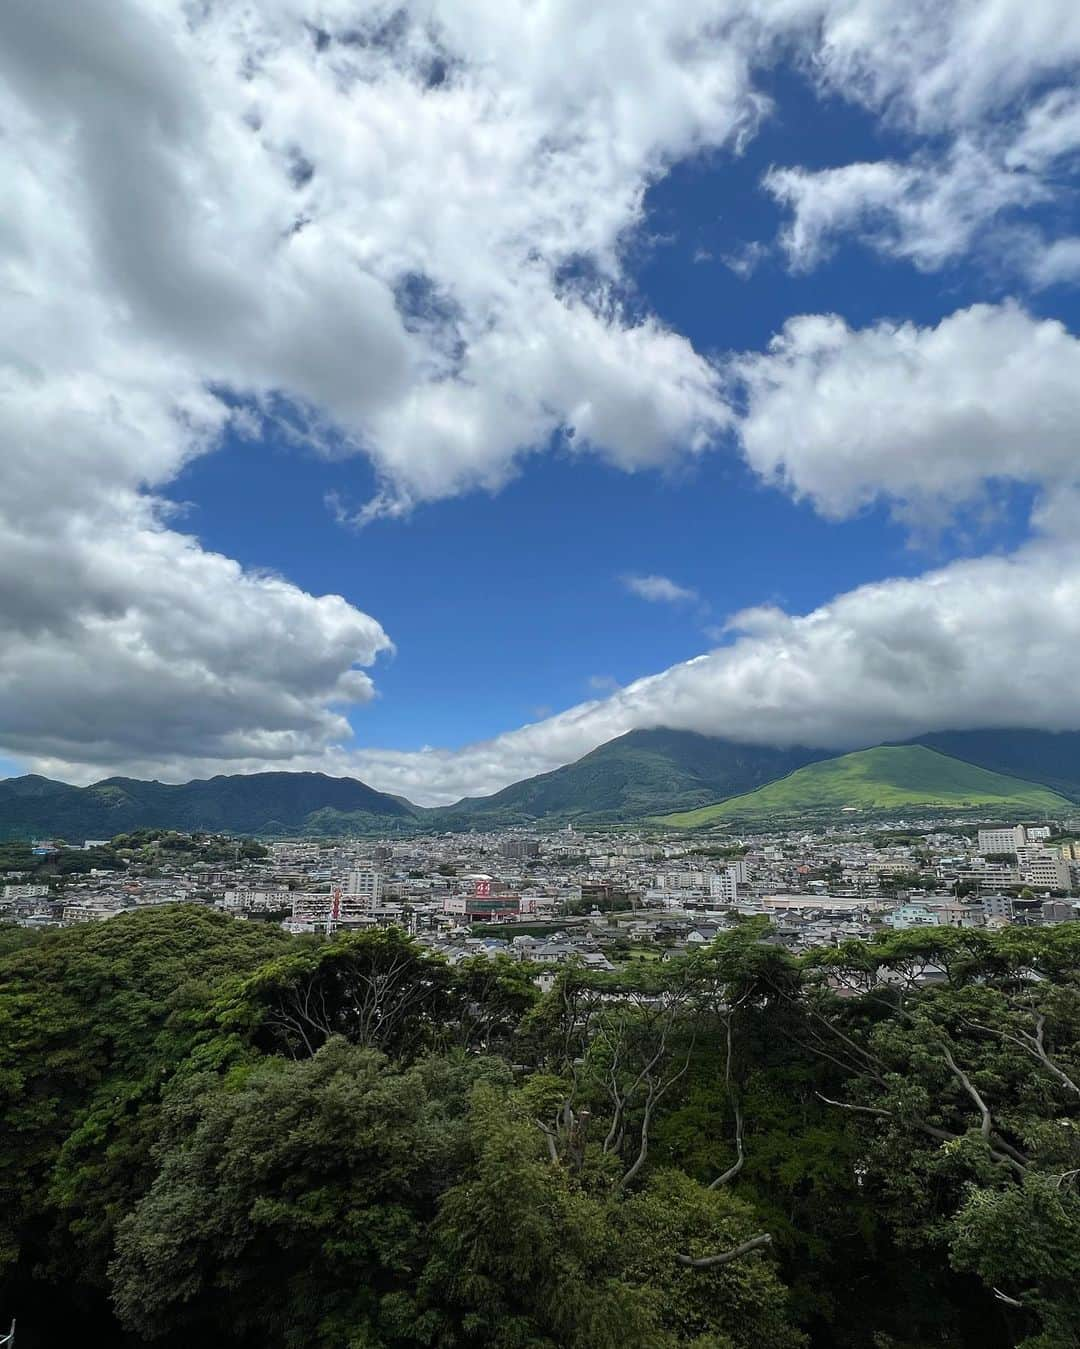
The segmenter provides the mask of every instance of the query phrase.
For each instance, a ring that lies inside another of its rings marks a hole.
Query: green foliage
[[[1080,1298],[1080,932],[1077,925],[983,931],[923,928],[793,957],[771,943],[763,919],[737,925],[701,952],[602,973],[567,967],[541,997],[530,966],[502,957],[447,965],[395,930],[303,939],[194,908],[168,907],[28,939],[0,931],[0,1180],[4,1191],[0,1317],[15,1313],[28,1346],[67,1342],[73,1325],[105,1343],[228,1344],[239,1349],[678,1349],[1012,1349],[1076,1349]]]

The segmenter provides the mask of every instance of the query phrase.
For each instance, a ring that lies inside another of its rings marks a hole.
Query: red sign
[[[490,898],[491,894],[491,884],[490,880],[478,880],[475,885],[475,898]]]

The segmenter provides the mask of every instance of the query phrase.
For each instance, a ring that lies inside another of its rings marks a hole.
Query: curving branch
[[[755,1250],[770,1244],[773,1240],[770,1233],[762,1233],[734,1247],[727,1251],[708,1256],[695,1258],[677,1252],[675,1258],[678,1263],[689,1268],[698,1269],[708,1269],[729,1263]]]
[[[709,1184],[708,1189],[713,1190],[723,1187],[736,1177],[743,1167],[745,1160],[743,1137],[743,1116],[740,1102],[732,1084],[733,1034],[733,1020],[736,1007],[728,1009],[726,1021],[726,1047],[725,1088],[735,1116],[735,1134],[736,1160],[731,1166]]]
[[[942,1045],[943,1056],[950,1069],[975,1104],[980,1113],[980,1133],[984,1140],[989,1143],[993,1129],[993,1123],[991,1113],[985,1101],[964,1070],[960,1068],[947,1045]]]

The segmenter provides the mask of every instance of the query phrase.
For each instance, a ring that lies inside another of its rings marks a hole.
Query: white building
[[[914,904],[905,904],[899,906],[890,913],[886,919],[889,925],[898,930],[905,930],[915,927],[940,926],[940,919],[938,914],[925,906]]]
[[[362,897],[368,900],[372,906],[377,906],[381,901],[383,894],[383,878],[380,872],[373,869],[359,869],[353,871],[348,878],[348,892],[351,896]]]
[[[291,892],[285,887],[278,888],[248,889],[225,889],[221,905],[227,910],[241,912],[273,912],[289,907],[291,903]]]
[[[320,848],[318,842],[309,842],[294,840],[271,843],[271,857],[275,865],[281,865],[303,863],[318,861],[320,854]]]
[[[1069,863],[1061,855],[1059,851],[1048,849],[1025,849],[1025,857],[1020,860],[1020,871],[1023,882],[1029,886],[1051,889],[1069,889],[1071,882]]]
[[[728,867],[718,872],[709,874],[708,881],[709,899],[715,903],[733,905],[737,902],[739,886],[737,876],[737,870],[733,867]]]
[[[323,892],[295,892],[292,899],[292,924],[312,924],[316,926],[371,922],[390,913],[382,901],[382,879],[378,872],[358,871],[351,874],[349,890],[333,889]]]
[[[20,900],[46,897],[49,893],[49,885],[41,884],[28,884],[8,884],[3,887],[3,899],[8,900]]]
[[[980,829],[978,833],[977,850],[981,855],[1015,853],[1027,842],[1027,831],[1023,825],[1018,825],[1011,828],[989,829]]]

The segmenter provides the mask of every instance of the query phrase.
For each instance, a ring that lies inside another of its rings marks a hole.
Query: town
[[[154,829],[73,846],[52,840],[0,845],[0,920],[32,929],[102,921],[147,906],[182,903],[212,906],[246,922],[274,923],[295,934],[324,934],[373,926],[397,926],[452,962],[474,955],[501,955],[550,967],[572,963],[607,971],[633,960],[663,959],[711,942],[721,930],[749,917],[768,919],[768,940],[796,952],[894,930],[922,927],[993,928],[1077,921],[1080,906],[1080,822],[980,826],[940,818],[857,821],[784,832],[682,834],[635,829],[600,831],[510,831],[371,840],[287,840],[268,843]]]

